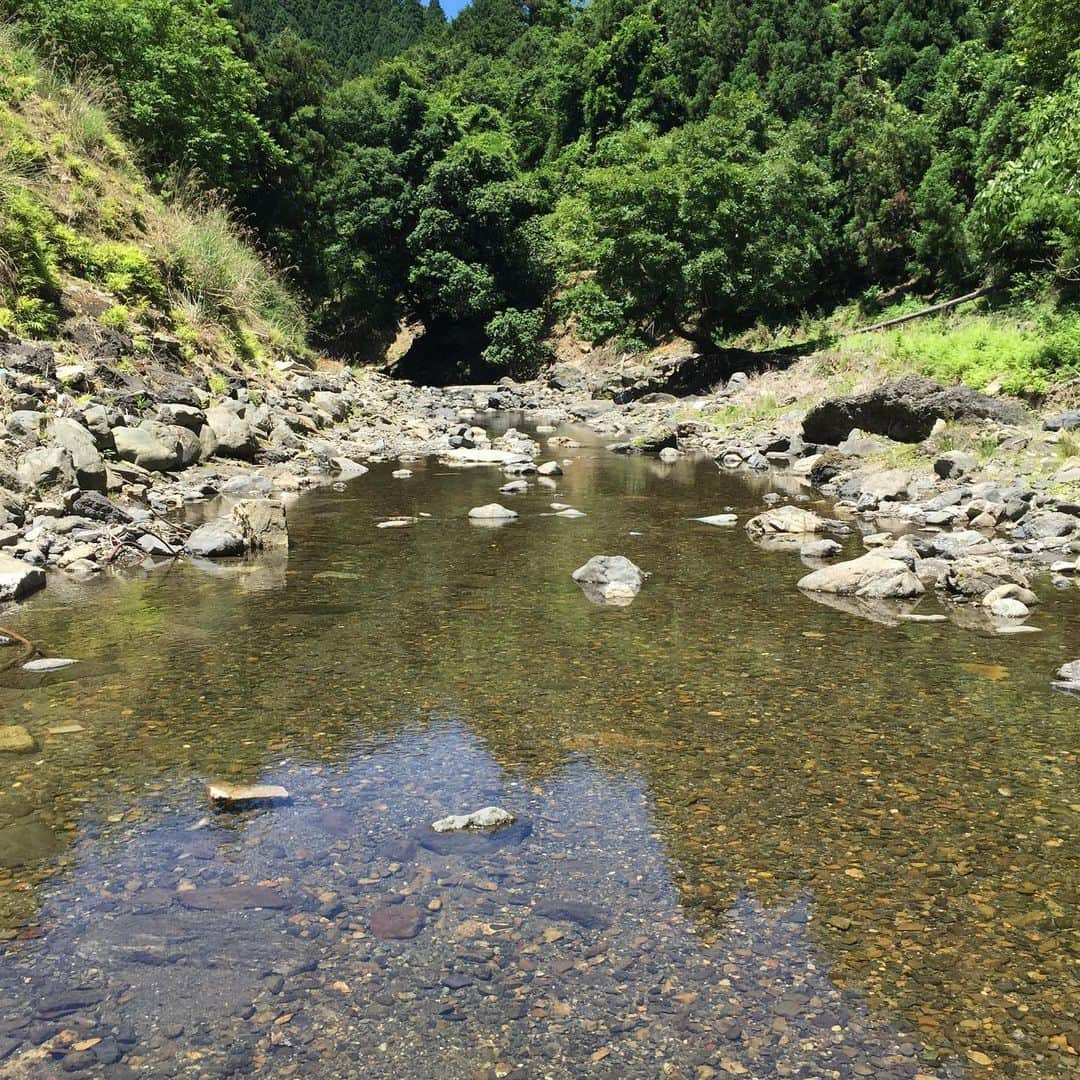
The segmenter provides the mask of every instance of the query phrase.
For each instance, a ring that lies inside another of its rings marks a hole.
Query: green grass
[[[890,330],[852,336],[838,344],[840,353],[858,352],[871,354],[887,368],[918,372],[946,383],[962,383],[981,390],[996,388],[1008,393],[1032,396],[1044,395],[1053,384],[1080,375],[1080,312],[1043,309],[1030,318],[1002,313],[991,313],[937,318],[914,322]]]

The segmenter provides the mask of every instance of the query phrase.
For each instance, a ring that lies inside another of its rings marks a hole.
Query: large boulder
[[[924,585],[904,562],[870,553],[855,559],[818,569],[800,579],[798,587],[805,590],[843,596],[853,596],[866,599],[907,599],[922,595],[925,591]]]
[[[197,557],[214,558],[237,556],[244,554],[246,545],[244,538],[237,529],[225,522],[211,522],[198,527],[188,539],[186,546],[188,553]]]
[[[76,473],[71,454],[64,447],[52,446],[30,450],[19,458],[17,466],[18,479],[24,487],[30,490],[58,485],[67,488],[75,487],[77,483]]]
[[[183,460],[182,446],[173,428],[154,421],[144,421],[137,427],[119,427],[112,429],[117,457],[121,460],[130,462],[149,471],[162,472],[180,468]]]
[[[172,426],[179,426],[197,434],[206,421],[206,416],[202,409],[183,403],[168,402],[159,404],[157,408],[157,418],[160,422]]]
[[[216,453],[221,456],[247,460],[253,459],[257,446],[256,436],[252,427],[246,420],[227,408],[218,406],[206,410],[206,422],[216,444]]]
[[[43,571],[7,554],[0,552],[0,601],[17,601],[45,587],[46,577]]]
[[[239,501],[232,509],[232,526],[241,535],[247,549],[254,551],[278,548],[287,548],[289,541],[285,506],[281,501],[264,498]]]
[[[779,535],[811,535],[827,531],[830,523],[811,511],[791,505],[787,505],[770,509],[750,519],[746,524],[745,529],[752,540],[760,540]]]
[[[582,589],[588,599],[595,603],[624,606],[630,603],[640,590],[645,578],[644,572],[625,556],[598,555],[593,557],[585,564],[573,572],[572,578]]]
[[[86,490],[104,492],[106,485],[106,473],[105,466],[94,437],[90,431],[77,421],[67,418],[59,418],[53,424],[51,430],[51,438],[54,443],[67,451],[71,456],[79,486]]]
[[[803,437],[807,442],[838,445],[855,429],[907,443],[920,442],[929,436],[937,420],[963,421],[989,419],[1005,424],[1020,423],[1025,417],[1025,411],[1018,405],[987,396],[965,387],[946,387],[923,376],[909,375],[866,392],[827,400],[810,410],[803,422]]]
[[[1029,580],[1016,566],[999,555],[963,555],[951,563],[941,583],[947,591],[956,595],[971,598],[980,598],[1004,584],[1013,584],[1027,589]]]

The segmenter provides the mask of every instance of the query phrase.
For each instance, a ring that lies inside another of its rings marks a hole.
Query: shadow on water
[[[814,604],[795,591],[799,559],[756,549],[742,531],[688,521],[732,506],[745,520],[770,483],[721,476],[710,462],[622,459],[584,448],[552,489],[534,482],[525,496],[498,496],[501,473],[416,463],[407,481],[380,467],[340,492],[318,491],[293,508],[289,558],[102,581],[88,594],[57,587],[21,610],[16,628],[51,653],[80,657],[79,674],[0,689],[0,707],[35,735],[38,752],[0,759],[0,893],[8,941],[0,975],[0,1052],[27,1069],[135,1067],[156,1075],[354,1075],[360,1057],[369,1076],[708,1076],[981,1076],[989,1066],[1024,1078],[1070,1075],[1076,1034],[1076,700],[1049,691],[1048,677],[1080,633],[1076,596],[1048,598],[1034,620],[1043,632],[1011,640],[946,624],[882,624]],[[568,575],[594,553],[626,553],[652,575],[630,608],[589,605]],[[494,802],[518,815],[517,831],[457,848],[431,841],[433,819]],[[270,810],[216,815],[201,794],[206,778],[284,783],[293,801]],[[499,497],[522,515],[500,530],[470,529],[466,510]],[[431,514],[408,529],[374,529],[385,516]],[[554,500],[586,511],[578,521],[549,516]]]

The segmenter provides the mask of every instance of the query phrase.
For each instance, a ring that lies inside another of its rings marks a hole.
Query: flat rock
[[[61,840],[49,827],[40,822],[29,820],[24,820],[0,827],[0,867],[9,868],[34,865],[53,856],[61,848]]]
[[[290,797],[288,792],[284,787],[277,785],[246,785],[223,782],[212,782],[206,785],[206,795],[212,802],[224,804],[287,801]]]
[[[868,599],[905,599],[922,595],[926,588],[904,562],[871,553],[858,558],[816,570],[799,580],[798,587],[803,590],[842,596],[853,596]]]
[[[0,725],[0,752],[11,752],[15,753],[30,752],[36,749],[37,744],[30,732],[23,725]]]
[[[63,669],[77,664],[80,661],[70,658],[41,658],[29,661],[22,665],[23,670],[30,672],[46,672]]]
[[[259,908],[268,909],[282,909],[288,907],[288,902],[282,894],[271,888],[257,885],[242,884],[231,886],[203,886],[193,889],[176,892],[176,899],[183,906],[193,910],[225,912]]]
[[[538,915],[554,921],[572,922],[586,929],[605,929],[611,924],[611,918],[607,911],[599,906],[590,903],[570,900],[549,899],[540,901],[532,910],[534,915]]]
[[[722,514],[711,515],[693,518],[691,520],[713,526],[730,526],[736,524],[738,520],[737,515],[732,513],[720,513]]]
[[[468,829],[493,829],[508,826],[516,820],[514,816],[504,809],[494,806],[488,806],[468,814],[447,816],[434,822],[431,827],[436,832],[450,832]]]
[[[383,940],[408,940],[416,937],[422,928],[424,919],[421,910],[411,905],[400,904],[388,906],[377,910],[370,916],[369,925],[373,937]]]
[[[477,447],[473,448],[458,447],[440,453],[440,460],[445,463],[455,465],[506,465],[531,463],[531,457],[523,453]]]

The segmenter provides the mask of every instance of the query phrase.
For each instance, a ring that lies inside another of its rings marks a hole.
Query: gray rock
[[[960,451],[949,451],[941,455],[934,463],[934,471],[941,479],[959,479],[973,472],[977,467],[978,461],[973,455]]]
[[[178,426],[186,429],[197,435],[206,421],[206,416],[203,410],[189,404],[177,403],[163,403],[158,405],[156,412],[157,419],[162,423],[171,426]]]
[[[1052,511],[1038,511],[1030,513],[1021,519],[1020,524],[1027,536],[1037,539],[1045,539],[1069,536],[1080,528],[1080,520],[1069,514]]]
[[[340,421],[346,418],[351,410],[350,402],[341,394],[325,391],[316,391],[312,395],[310,400],[315,407],[326,413],[336,422]]]
[[[285,506],[280,500],[256,499],[238,502],[231,510],[233,528],[242,538],[247,549],[257,551],[288,547],[289,542]]]
[[[510,520],[518,517],[518,513],[495,503],[491,503],[479,507],[475,507],[470,510],[468,516],[471,520],[494,521]]]
[[[555,461],[548,461],[539,465],[536,470],[538,475],[543,476],[562,476],[563,470],[559,463]]]
[[[868,599],[905,599],[923,595],[926,587],[905,563],[870,553],[859,558],[816,570],[802,578],[797,584],[800,589],[843,596],[847,595]]]
[[[112,432],[118,458],[130,462],[149,471],[169,471],[179,468],[182,460],[182,448],[172,429],[153,421],[145,421],[138,427],[116,427]]]
[[[45,413],[33,410],[19,409],[11,412],[7,417],[5,424],[7,431],[21,440],[24,445],[36,445],[45,419]]]
[[[942,584],[947,591],[960,596],[980,598],[1003,584],[1014,584],[1026,589],[1029,584],[1024,574],[1004,558],[996,555],[969,555],[961,556],[952,562]]]
[[[818,559],[831,558],[841,552],[842,546],[836,541],[829,539],[822,539],[802,544],[799,549],[799,553],[803,558]]]
[[[186,549],[191,555],[208,558],[217,558],[243,555],[245,548],[245,542],[243,536],[231,526],[222,522],[211,522],[198,527],[187,540]]]
[[[1056,688],[1080,694],[1080,659],[1063,664],[1057,671],[1052,685]]]
[[[207,427],[211,430],[216,441],[216,453],[222,456],[246,460],[252,459],[257,448],[255,432],[247,421],[227,407],[219,406],[206,410]]]
[[[25,488],[32,490],[59,485],[64,488],[77,487],[77,479],[74,464],[68,451],[58,446],[31,449],[19,458],[17,466],[17,473],[19,480]]]
[[[45,587],[46,577],[42,570],[10,555],[0,551],[0,601],[18,601]]]
[[[1043,424],[1044,431],[1068,431],[1080,429],[1080,410],[1069,410],[1045,418]]]
[[[129,514],[103,495],[97,492],[84,492],[79,494],[72,504],[71,508],[73,513],[81,517],[107,524],[125,524],[132,520]]]
[[[245,473],[240,475],[232,477],[221,486],[220,493],[231,498],[253,499],[270,497],[275,491],[274,484],[270,477],[260,473]]]
[[[591,602],[617,606],[623,606],[630,603],[638,593],[644,581],[645,575],[632,561],[623,556],[596,555],[571,575]]]
[[[909,375],[894,382],[883,384],[867,392],[828,400],[811,409],[803,422],[803,437],[807,442],[835,445],[845,439],[854,428],[903,442],[919,442],[929,436],[937,420],[965,420],[990,419],[1005,424],[1016,424],[1023,421],[1025,414],[1020,406],[981,394],[964,387],[945,387],[923,376]]]
[[[106,484],[106,474],[104,462],[98,449],[96,441],[92,433],[76,421],[68,418],[61,418],[54,421],[50,431],[51,440],[70,454],[79,486],[86,490],[104,492]]]
[[[769,509],[748,521],[745,527],[751,539],[758,540],[777,535],[793,535],[822,533],[828,529],[828,523],[814,512],[791,505]]]

